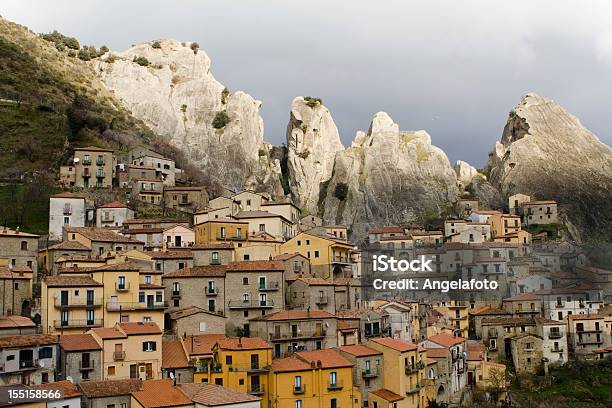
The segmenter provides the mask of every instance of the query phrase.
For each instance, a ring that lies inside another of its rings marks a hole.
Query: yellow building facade
[[[286,242],[281,247],[281,253],[299,253],[310,260],[312,273],[325,278],[332,277],[335,271],[351,264],[349,252],[354,247],[345,241],[302,232]]]
[[[248,237],[249,223],[227,219],[221,220],[210,220],[194,226],[196,244],[203,244],[221,242],[242,242],[246,241]]]

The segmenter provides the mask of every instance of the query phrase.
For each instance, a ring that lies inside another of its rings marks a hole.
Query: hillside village
[[[204,187],[190,185],[174,161],[142,145],[125,152],[92,146],[74,149],[70,162],[60,168],[58,183],[64,190],[50,197],[48,234],[43,236],[0,226],[0,384],[38,389],[62,388],[63,401],[33,404],[39,406],[128,408],[185,407],[317,407],[424,408],[435,402],[452,406],[481,402],[496,404],[513,399],[508,390],[512,377],[545,377],[550,369],[573,360],[600,360],[612,357],[612,271],[594,267],[581,249],[566,237],[555,200],[523,194],[510,195],[503,211],[484,208],[477,198],[464,194],[438,231],[418,225],[384,225],[368,231],[365,245],[352,244],[347,226],[326,224],[289,201],[273,201],[266,193],[227,190],[222,196],[210,197]],[[498,282],[500,290],[490,295],[462,291],[441,299],[425,292],[372,291],[366,253],[393,253],[408,261],[422,255],[434,260],[435,270],[426,276],[435,280],[486,278]]]

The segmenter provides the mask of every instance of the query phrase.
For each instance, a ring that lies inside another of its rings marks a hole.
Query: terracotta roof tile
[[[84,196],[80,194],[67,191],[68,192],[63,192],[55,194],[50,196],[50,198],[66,198],[81,199],[85,199],[85,197]]]
[[[64,381],[51,382],[43,384],[33,386],[32,388],[39,389],[60,389],[62,392],[62,396],[64,400],[81,396],[81,393],[77,385],[67,380],[62,380]]]
[[[426,350],[426,354],[428,358],[444,358],[448,357],[449,353],[448,349],[444,348],[430,348]]]
[[[88,333],[82,334],[66,334],[60,336],[60,345],[65,351],[70,352],[77,351],[98,350],[102,350],[101,346],[95,339],[92,335]]]
[[[417,350],[417,345],[401,339],[396,339],[388,337],[383,337],[379,338],[375,338],[370,340],[376,343],[390,348],[397,351],[402,352]]]
[[[503,299],[504,303],[506,301],[525,301],[536,300],[540,300],[540,297],[537,296],[532,293],[522,293],[514,296]]]
[[[211,277],[225,277],[227,268],[227,265],[207,265],[205,266],[189,267],[177,270],[173,272],[168,273],[162,276],[162,279],[173,278],[188,278]]]
[[[192,259],[193,255],[190,249],[185,249],[181,250],[159,251],[154,251],[150,253],[152,259]]]
[[[50,250],[71,250],[90,251],[91,249],[77,241],[63,241],[59,243],[48,247],[47,249]]]
[[[189,362],[185,350],[182,345],[180,341],[162,341],[162,368],[169,369],[190,367]]]
[[[486,347],[484,344],[477,342],[467,342],[467,361],[483,361],[485,357],[486,353]]]
[[[108,264],[103,266],[95,267],[87,270],[89,272],[108,271],[120,272],[139,271],[140,267],[133,262],[122,262],[120,263]]]
[[[183,340],[183,343],[189,355],[201,355],[212,354],[212,348],[216,343],[217,341],[225,338],[225,335],[221,334],[205,334],[201,335],[186,336]]]
[[[135,399],[145,408],[169,407],[174,406],[191,405],[192,401],[174,385],[174,381],[171,379],[163,379],[159,380],[151,380],[143,381],[143,389],[138,391],[132,392],[132,397]]]
[[[55,344],[59,343],[58,335],[46,334],[31,334],[29,335],[17,335],[2,337],[0,337],[0,349],[7,348],[21,347],[25,347],[39,345],[44,345]]]
[[[259,317],[251,320],[279,321],[290,320],[299,320],[318,319],[335,318],[336,316],[326,311],[322,310],[287,310],[285,311],[281,311],[271,314]]]
[[[120,330],[119,331],[116,327],[113,327],[109,328],[97,328],[90,330],[102,339],[105,340],[112,339],[127,338],[127,335]]]
[[[99,208],[128,208],[126,204],[123,202],[116,200],[99,206]]]
[[[200,383],[198,384],[182,384],[178,386],[183,393],[195,403],[207,406],[223,406],[233,404],[239,404],[249,402],[258,401],[261,399],[255,396],[235,391],[231,389],[214,384],[206,383]]]
[[[337,329],[341,331],[350,331],[359,329],[359,323],[354,321],[350,321],[338,320],[337,325]]]
[[[129,243],[140,244],[144,244],[141,242],[133,239],[119,234],[107,228],[85,227],[66,227],[65,230],[68,233],[77,233],[82,235],[91,241],[104,242]]]
[[[191,316],[199,313],[203,313],[216,316],[220,318],[225,318],[224,316],[217,313],[206,310],[196,306],[190,306],[183,308],[179,309],[175,309],[175,310],[169,313],[171,319],[178,319]]]
[[[255,337],[251,338],[244,337],[240,338],[236,337],[226,337],[216,341],[219,348],[227,350],[247,350],[266,349],[270,349],[273,347],[264,340],[260,338]]]
[[[157,323],[153,322],[125,322],[117,324],[127,335],[150,335],[163,334]]]
[[[451,347],[458,344],[462,343],[466,341],[466,339],[462,337],[454,336],[445,332],[440,333],[429,337],[428,340],[436,343],[446,347]]]
[[[297,357],[310,364],[312,363],[317,364],[320,360],[321,364],[321,367],[325,369],[331,368],[352,367],[353,365],[350,361],[337,352],[333,350],[329,349],[319,350],[305,351],[296,353]]]
[[[369,392],[389,402],[396,402],[404,399],[404,397],[397,394],[389,390],[383,388],[375,390]]]
[[[365,345],[358,344],[360,345],[355,345],[343,346],[339,348],[344,353],[350,354],[356,357],[364,357],[377,355],[381,355],[382,352],[368,347]]]
[[[395,226],[387,226],[381,228],[368,230],[368,234],[375,234],[394,233],[401,233],[405,232],[403,227]]]
[[[284,262],[280,261],[265,261],[259,260],[257,261],[246,261],[230,262],[227,268],[227,272],[240,271],[284,271],[285,266]]]
[[[22,316],[14,315],[9,316],[4,316],[0,317],[0,328],[4,329],[11,328],[17,328],[32,327],[32,328],[36,326],[34,322],[29,318]]]
[[[191,248],[190,246],[191,250],[201,250],[220,249],[234,250],[234,246],[232,243],[226,242],[220,242],[218,243],[194,244]]]
[[[56,276],[48,276],[44,278],[44,283],[49,287],[101,287],[104,285],[96,281],[89,276],[81,276],[60,275]]]
[[[273,359],[272,364],[272,371],[277,372],[287,372],[309,370],[312,368],[310,364],[294,356],[278,359]]]
[[[142,381],[138,379],[126,379],[122,380],[89,381],[83,381],[79,383],[79,386],[84,395],[89,398],[97,398],[117,396],[130,395],[131,393],[142,389]]]

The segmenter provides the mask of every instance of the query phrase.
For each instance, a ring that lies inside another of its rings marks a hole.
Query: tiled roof
[[[467,361],[483,361],[485,357],[486,353],[486,347],[483,343],[477,342],[467,342]]]
[[[221,319],[225,317],[214,312],[209,311],[196,306],[190,306],[183,308],[179,309],[175,309],[175,310],[169,313],[171,319],[178,319],[194,315],[194,314],[203,313],[211,315],[216,316]]]
[[[426,350],[426,354],[428,358],[444,358],[448,357],[449,353],[448,349],[444,348],[440,347],[442,348],[430,348]]]
[[[126,322],[118,324],[121,329],[128,335],[151,335],[162,334],[162,332],[158,325],[154,322]]]
[[[224,277],[227,269],[227,265],[207,265],[205,266],[189,267],[177,270],[173,272],[168,273],[162,276],[162,279],[171,278],[187,278],[210,277]]]
[[[152,259],[192,259],[193,255],[190,249],[186,249],[182,250],[178,250],[154,251],[150,253]]]
[[[39,235],[28,233],[26,232],[9,229],[5,227],[0,227],[0,236],[11,237],[35,238],[39,238]]]
[[[243,337],[232,337],[230,338],[227,337],[217,340],[217,344],[220,349],[231,350],[247,350],[266,349],[270,349],[273,347],[264,340],[260,338],[255,337],[251,338]]]
[[[359,324],[356,322],[340,320],[338,320],[337,325],[337,329],[341,331],[351,331],[359,329]]]
[[[255,211],[241,211],[234,215],[234,218],[238,219],[253,218],[280,218],[287,219],[281,215],[269,212],[267,211],[257,210]]]
[[[370,340],[376,343],[390,348],[397,351],[402,352],[417,350],[417,345],[401,339],[396,339],[388,337],[383,337],[379,338],[375,338]]]
[[[259,317],[252,320],[278,321],[291,320],[323,319],[330,318],[335,318],[335,315],[323,310],[288,310],[284,311],[281,311],[271,314]]]
[[[97,328],[90,330],[93,332],[101,338],[101,339],[106,340],[112,339],[127,338],[127,335],[120,330],[115,327],[110,327],[112,328]]]
[[[29,318],[22,316],[14,315],[9,316],[4,316],[0,317],[0,328],[5,329],[11,328],[15,328],[36,327],[35,323]]]
[[[462,343],[466,341],[466,339],[462,337],[454,336],[445,332],[440,333],[429,337],[428,340],[436,343],[446,347],[451,347],[458,344]]]
[[[189,362],[184,348],[179,340],[174,341],[162,341],[162,368],[166,369],[170,369],[181,368],[189,367]]]
[[[116,233],[108,228],[84,227],[66,227],[65,230],[68,233],[78,233],[91,240],[91,241],[104,242],[127,243],[135,243],[142,244],[142,242],[133,239]]]
[[[190,246],[191,250],[201,250],[222,249],[233,250],[235,246],[231,243],[227,242],[220,242],[218,243],[194,244],[191,248]]]
[[[355,345],[343,346],[339,348],[344,353],[350,354],[356,357],[364,357],[377,355],[381,355],[382,352],[368,347],[365,345],[358,344],[360,345]]]
[[[163,289],[167,286],[161,285],[150,283],[140,283],[139,285],[139,289]]]
[[[126,204],[123,202],[116,200],[99,206],[99,208],[128,208]]]
[[[309,370],[312,368],[310,364],[300,359],[295,356],[290,356],[290,357],[278,359],[273,359],[272,364],[272,371],[277,372],[287,372]]]
[[[351,367],[354,365],[351,362],[336,351],[329,349],[325,349],[321,350],[317,350],[305,351],[296,353],[297,357],[301,359],[310,364],[314,363],[316,365],[320,360],[322,369],[335,368],[347,367]]]
[[[277,255],[273,257],[273,260],[285,261],[292,258],[296,256],[301,256],[299,253],[295,252],[293,253],[286,253]]]
[[[471,315],[477,316],[498,315],[510,315],[512,314],[507,311],[502,309],[485,306],[473,312],[470,312]]]
[[[95,339],[92,335],[88,333],[82,334],[66,334],[60,336],[60,345],[65,351],[70,352],[77,351],[98,350],[102,350],[101,346]]]
[[[532,293],[522,293],[511,297],[503,299],[504,302],[509,301],[524,301],[539,300],[540,298]]]
[[[205,188],[201,186],[172,186],[174,187],[167,186],[169,187],[164,187],[164,191],[205,191]]]
[[[593,320],[604,319],[605,317],[604,315],[592,314],[572,314],[567,317],[571,320]]]
[[[39,345],[57,344],[59,341],[57,335],[45,334],[30,334],[28,335],[16,335],[12,336],[0,337],[0,349],[6,348],[21,347],[25,347]]]
[[[101,287],[104,285],[96,281],[89,276],[81,276],[60,275],[56,276],[48,276],[43,279],[47,287]]]
[[[47,249],[50,250],[75,250],[90,251],[91,249],[77,241],[63,241],[59,243],[48,247]]]
[[[490,325],[513,326],[521,326],[525,325],[526,326],[531,325],[532,327],[536,323],[529,317],[494,317],[492,318],[484,318],[481,324],[483,325]]]
[[[102,148],[95,146],[89,146],[85,147],[75,148],[72,150],[87,151],[94,151],[109,152],[113,152],[113,150],[111,149],[106,148]]]
[[[319,278],[315,277],[298,277],[298,278],[294,280],[298,281],[297,280],[301,281],[310,286],[333,286],[334,282],[328,279]]]
[[[537,205],[547,205],[556,204],[558,203],[554,200],[535,200],[533,201],[524,202],[523,205],[524,206]]]
[[[397,394],[389,390],[383,388],[375,390],[369,392],[389,402],[396,402],[404,399],[404,397]]]
[[[153,227],[149,228],[136,228],[124,229],[120,232],[123,234],[133,235],[140,234],[156,234],[161,233],[163,232],[163,228],[159,227]]]
[[[87,270],[89,272],[98,272],[107,271],[121,272],[138,271],[141,269],[133,262],[123,262],[121,263],[109,264],[102,266],[92,268]]]
[[[132,397],[138,401],[144,408],[170,407],[174,406],[191,405],[192,401],[174,385],[174,381],[171,379],[163,379],[159,380],[148,380],[143,382],[143,390],[132,392]]]
[[[375,234],[394,233],[401,233],[405,232],[403,227],[395,226],[387,226],[381,228],[368,230],[368,234]]]
[[[138,379],[126,379],[122,380],[87,381],[79,382],[79,386],[84,395],[89,398],[97,398],[130,395],[131,393],[143,389],[142,381]]]
[[[0,279],[23,279],[28,280],[32,278],[32,270],[28,269],[24,270],[20,268],[10,268],[9,266],[4,265],[0,267]],[[19,271],[15,270],[19,269]]]
[[[227,268],[227,272],[240,271],[283,271],[285,267],[284,262],[280,261],[272,261],[258,260],[256,261],[246,261],[230,262]]]
[[[366,309],[344,309],[336,311],[336,316],[339,318],[353,318],[357,319],[366,316],[370,315],[371,313],[378,314],[378,312],[372,310]]]
[[[217,406],[223,406],[233,404],[239,404],[249,402],[258,401],[261,399],[255,396],[235,391],[231,389],[214,384],[208,383],[200,383],[196,384],[181,384],[178,387],[184,394],[194,402],[208,407]]]
[[[38,389],[60,389],[62,392],[62,399],[66,399],[73,398],[81,396],[81,393],[77,385],[67,380],[62,380],[64,381],[51,382],[39,385],[34,386],[33,388]]]
[[[220,334],[205,334],[201,335],[186,336],[183,340],[183,343],[189,355],[199,355],[212,354],[212,348],[218,340],[224,339],[226,335]]]

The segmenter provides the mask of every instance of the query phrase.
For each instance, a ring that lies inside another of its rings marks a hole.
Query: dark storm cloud
[[[606,143],[612,143],[610,106],[612,51],[612,5],[605,1],[516,1],[512,2],[472,1],[348,1],[312,0],[305,2],[264,0],[184,1],[71,1],[67,0],[41,1],[3,0],[0,14],[39,32],[55,29],[77,37],[85,44],[107,45],[114,49],[124,49],[135,43],[158,38],[172,38],[197,41],[211,58],[214,76],[232,90],[244,90],[262,101],[267,141],[278,144],[284,140],[290,101],[297,95],[320,96],[333,114],[345,145],[349,145],[357,129],[367,129],[371,117],[376,111],[386,110],[403,129],[427,129],[435,143],[446,151],[452,161],[462,159],[481,166],[500,135],[508,112],[526,92],[533,91],[558,101]]]

